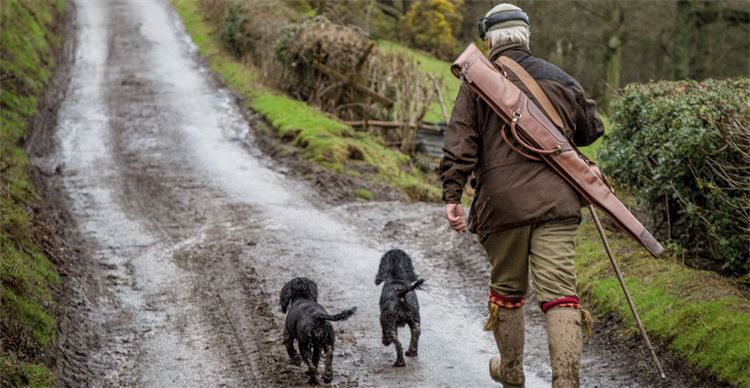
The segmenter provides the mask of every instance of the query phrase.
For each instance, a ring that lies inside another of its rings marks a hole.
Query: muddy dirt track
[[[60,109],[53,154],[34,162],[50,173],[49,183],[61,190],[60,202],[70,214],[71,243],[80,253],[65,273],[61,343],[60,384],[66,386],[296,386],[307,381],[302,368],[289,365],[281,340],[284,317],[278,306],[278,290],[293,276],[308,276],[318,283],[321,303],[333,313],[357,305],[358,313],[348,321],[334,324],[337,334],[333,386],[472,387],[493,385],[486,372],[488,358],[497,351],[489,333],[481,331],[485,309],[487,263],[472,237],[453,234],[442,221],[440,205],[393,202],[333,202],[283,163],[262,152],[254,127],[261,124],[241,111],[234,97],[216,82],[200,61],[176,14],[166,0],[81,0],[77,3],[75,49],[67,93]],[[406,368],[392,368],[394,351],[381,345],[378,306],[379,289],[373,282],[380,256],[390,247],[402,247],[414,257],[416,270],[427,280],[428,290],[419,293],[423,323],[419,358],[408,358]],[[584,387],[651,386],[655,376],[645,352],[611,341],[599,330],[599,338],[585,347],[582,380]],[[550,376],[543,318],[533,302],[527,305],[526,375],[528,387],[549,386]],[[684,377],[679,376],[667,386],[686,386]]]

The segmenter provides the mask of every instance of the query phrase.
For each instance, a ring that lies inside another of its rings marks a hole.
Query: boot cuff
[[[524,298],[515,298],[502,295],[491,289],[490,288],[489,295],[489,302],[500,307],[509,309],[513,309],[522,307],[525,303]]]
[[[491,289],[489,293],[489,303],[488,301],[489,316],[484,326],[484,331],[493,331],[498,321],[498,316],[501,308],[510,310],[517,309],[523,306],[524,302],[524,298],[515,298],[504,296]]]
[[[580,309],[580,302],[578,297],[574,296],[568,296],[560,298],[541,304],[541,309],[545,314],[549,310],[555,307],[566,307],[571,308]]]

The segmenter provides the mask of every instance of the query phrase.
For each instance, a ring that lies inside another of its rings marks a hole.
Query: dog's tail
[[[337,314],[331,315],[323,313],[318,313],[313,316],[314,319],[322,321],[338,321],[345,320],[349,318],[356,312],[357,308],[355,307],[343,311]]]
[[[424,284],[425,280],[423,279],[419,279],[406,289],[401,291],[398,295],[400,298],[404,298],[407,293],[418,289],[423,289],[422,286]]]

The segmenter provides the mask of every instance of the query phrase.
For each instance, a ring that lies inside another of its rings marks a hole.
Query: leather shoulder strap
[[[539,103],[547,115],[551,120],[559,129],[563,129],[564,127],[563,121],[552,103],[534,78],[519,64],[511,58],[506,56],[501,56],[498,60],[500,64],[513,72],[529,90],[533,96]]]

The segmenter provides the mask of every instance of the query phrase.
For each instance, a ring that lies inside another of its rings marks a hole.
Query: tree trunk
[[[610,25],[612,29],[609,35],[605,57],[605,82],[601,104],[601,109],[608,114],[610,113],[610,106],[616,95],[620,87],[621,73],[621,52],[623,42],[622,31],[622,27],[624,20],[624,16],[620,0],[612,3],[610,11]]]
[[[672,77],[676,80],[688,78],[690,75],[690,64],[692,55],[693,43],[694,22],[691,2],[688,0],[678,0],[676,4],[676,11],[675,30],[674,45],[672,51]]]

